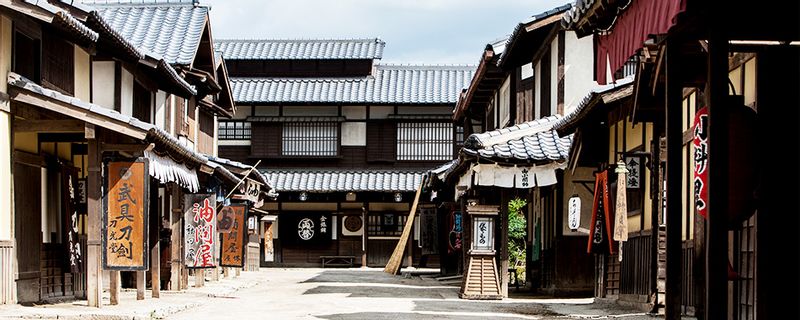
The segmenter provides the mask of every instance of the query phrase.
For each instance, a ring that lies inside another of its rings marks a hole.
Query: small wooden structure
[[[471,201],[467,206],[467,216],[472,226],[471,246],[468,252],[468,265],[459,296],[464,299],[485,300],[499,300],[503,299],[498,273],[498,268],[495,259],[496,252],[494,246],[494,224],[499,212],[499,206],[491,205],[479,205]]]

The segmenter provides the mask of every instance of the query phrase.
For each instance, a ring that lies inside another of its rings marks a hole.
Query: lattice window
[[[220,140],[251,140],[251,123],[244,121],[225,121],[223,122],[219,122],[219,130],[218,134]]]
[[[283,123],[282,136],[282,156],[305,156],[322,157],[337,156],[339,149],[339,122],[289,122]]]
[[[401,236],[403,229],[408,217],[407,215],[401,215],[391,212],[376,214],[372,214],[368,216],[368,235],[373,236]]]
[[[440,122],[422,122],[418,123],[397,123],[397,160],[425,161],[452,160],[453,154],[454,135],[455,131],[452,123]]]

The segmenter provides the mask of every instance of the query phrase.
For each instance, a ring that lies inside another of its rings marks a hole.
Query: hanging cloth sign
[[[605,254],[609,254],[613,253],[613,244],[610,239],[612,232],[611,233],[610,215],[607,206],[609,202],[608,177],[608,172],[604,171],[596,174],[596,179],[592,212],[591,228],[589,240],[587,248],[587,253]]]
[[[628,171],[624,162],[620,160],[617,164],[617,167],[615,171],[617,174],[617,183],[615,207],[615,221],[613,239],[615,241],[619,241],[619,251],[618,255],[619,261],[622,261],[623,253],[622,255],[623,242],[628,240],[628,225],[627,212],[626,185],[627,183],[626,178],[626,174]]]
[[[707,217],[708,188],[707,184],[708,180],[708,108],[704,107],[697,111],[694,121],[694,138],[692,142],[695,166],[694,171],[694,177],[693,186],[695,202],[697,213],[704,217]]]
[[[210,268],[216,266],[216,249],[217,241],[216,198],[214,194],[186,194],[184,200],[184,207],[185,211],[184,218],[184,253],[186,266],[189,268]]]

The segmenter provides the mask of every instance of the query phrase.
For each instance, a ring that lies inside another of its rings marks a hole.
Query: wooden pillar
[[[236,268],[236,272],[235,275],[236,277],[240,276],[241,270],[241,268]]]
[[[407,266],[409,267],[413,267],[413,242],[414,238],[413,225],[412,227],[412,231],[409,237],[406,248],[407,257]]]
[[[151,267],[150,266],[151,274],[151,278],[152,298],[160,298],[161,282],[160,275],[161,271],[160,264],[160,244],[157,240],[153,246],[152,244],[151,257],[150,255]]]
[[[654,294],[655,298],[654,305],[654,310],[663,301],[658,301],[658,255],[659,227],[660,205],[661,194],[663,186],[660,182],[660,166],[662,159],[660,138],[664,132],[664,125],[658,121],[653,122],[653,136],[651,142],[651,150],[652,158],[650,170],[651,210],[651,229],[652,233],[651,240],[650,279],[650,294]]]
[[[727,281],[728,243],[727,218],[728,210],[728,152],[729,108],[725,106],[728,93],[728,46],[727,41],[712,29],[711,37],[708,44],[708,78],[706,99],[708,104],[709,118],[709,162],[708,166],[709,174],[708,188],[709,196],[707,224],[708,230],[706,241],[706,267],[705,282],[706,286],[705,307],[705,319],[721,319],[728,318],[728,285]]]
[[[500,190],[500,212],[498,221],[500,229],[500,258],[499,269],[498,271],[500,275],[501,285],[501,293],[504,298],[508,296],[508,289],[509,275],[508,271],[509,267],[508,236],[509,229],[508,220],[508,206],[509,198],[508,191],[504,190]]]
[[[682,148],[683,144],[682,129],[682,86],[679,74],[681,66],[680,61],[679,43],[674,40],[668,40],[666,47],[666,137],[667,141],[666,162],[667,197],[666,204],[667,208],[666,217],[667,238],[666,242],[666,286],[665,319],[670,320],[681,319],[681,286],[682,278],[681,274],[682,262],[681,250],[682,226]]]
[[[195,278],[195,287],[203,287],[205,283],[205,269],[196,269],[194,270]]]
[[[220,267],[216,267],[208,270],[211,272],[212,272],[211,277],[211,281],[217,282],[219,279]]]
[[[135,275],[136,279],[137,299],[138,300],[144,300],[145,298],[146,283],[145,281],[146,275],[146,271],[136,271]]]
[[[171,191],[171,208],[166,212],[170,212],[171,233],[170,258],[171,256],[170,290],[179,291],[185,289],[183,278],[182,239],[183,230],[182,225],[183,210],[182,209],[182,195],[180,189],[174,184],[172,184]]]
[[[102,307],[102,289],[103,283],[102,279],[101,244],[102,197],[101,192],[102,181],[101,180],[101,172],[102,168],[101,155],[98,139],[102,131],[100,130],[95,131],[95,127],[87,124],[88,154],[88,192],[87,207],[88,211],[87,224],[87,242],[86,273],[87,281],[86,294],[89,307]]]
[[[362,223],[363,227],[362,228],[363,231],[362,236],[362,255],[361,259],[362,261],[361,268],[368,268],[367,259],[367,254],[368,234],[367,229],[368,231],[368,212],[366,208],[368,208],[369,203],[365,201],[365,207],[362,207]]]
[[[110,305],[119,305],[119,296],[121,284],[120,273],[119,271],[109,271],[110,279],[109,291],[110,295]]]

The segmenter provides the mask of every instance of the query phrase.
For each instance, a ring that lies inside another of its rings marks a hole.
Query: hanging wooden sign
[[[568,222],[570,230],[577,230],[580,226],[581,198],[576,194],[571,197],[568,202]]]
[[[66,247],[66,266],[69,273],[78,273],[82,272],[83,259],[84,255],[82,251],[78,235],[79,228],[78,207],[79,198],[78,197],[75,172],[71,170],[63,170],[62,185],[68,196],[64,201],[63,213],[64,221],[63,219],[64,244]]]
[[[609,204],[608,171],[602,171],[596,175],[596,180],[594,194],[594,199],[592,209],[592,217],[589,241],[588,242],[587,253],[605,253],[609,254],[613,253],[613,242],[609,239],[612,235],[611,226],[611,218],[608,208]]]
[[[107,186],[104,199],[103,232],[102,244],[103,248],[102,260],[104,269],[124,271],[139,271],[148,269],[148,230],[147,226],[149,203],[149,169],[147,159],[140,158],[132,162],[108,162],[105,174]]]
[[[185,194],[184,209],[186,210],[184,216],[184,254],[186,266],[190,268],[210,268],[216,266],[215,258],[216,254],[217,223],[216,218],[216,198],[214,194]]]
[[[247,232],[245,224],[245,219],[247,211],[247,205],[243,204],[225,206],[220,210],[219,215],[225,217],[221,220],[226,221],[224,228],[227,230],[223,232],[223,225],[219,225],[220,233],[220,265],[226,267],[243,267]]]

